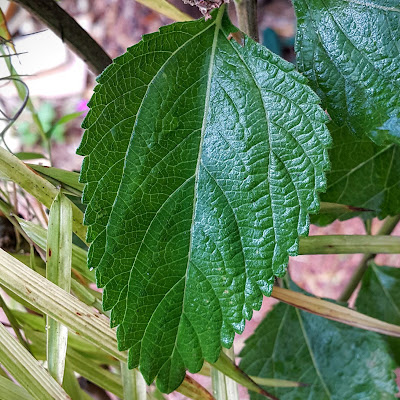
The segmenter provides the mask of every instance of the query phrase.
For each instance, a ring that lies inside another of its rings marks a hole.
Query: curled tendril
[[[25,95],[23,101],[21,105],[15,114],[11,117],[7,116],[4,111],[0,110],[1,114],[4,116],[6,121],[8,121],[5,127],[0,133],[0,138],[3,142],[8,151],[12,152],[11,151],[6,142],[4,138],[5,134],[8,130],[15,122],[19,117],[25,108],[28,102],[29,98],[29,89],[27,85],[21,80],[19,76],[10,75],[6,77],[0,78],[0,81],[12,81],[19,82],[24,87],[25,91]]]

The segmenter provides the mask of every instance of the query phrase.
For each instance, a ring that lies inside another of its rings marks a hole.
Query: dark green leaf
[[[378,266],[374,264],[371,264],[363,277],[361,289],[356,301],[356,306],[357,310],[363,313],[389,323],[400,325],[400,269],[391,267]],[[386,339],[396,360],[397,365],[400,365],[400,339],[387,336]]]
[[[400,98],[400,9],[398,0],[294,0],[298,27],[296,51],[298,58],[298,67],[311,81],[312,86],[321,97],[332,119],[339,125],[345,124],[354,132],[360,135],[366,135],[378,144],[385,144],[393,142],[400,143],[400,120],[399,116]]]
[[[43,154],[34,152],[19,152],[14,154],[19,159],[23,161],[27,160],[40,159],[46,159],[46,158]]]
[[[247,341],[241,355],[242,359],[240,366],[247,374],[264,378],[286,379],[300,382],[310,385],[302,388],[274,388],[269,390],[281,400],[334,400],[395,399],[396,388],[393,362],[389,355],[383,338],[374,333],[355,328],[302,311],[286,304],[280,303],[270,312]],[[260,395],[252,393],[250,399],[263,399]]]
[[[151,35],[117,59],[100,77],[89,105],[91,109],[83,125],[86,131],[78,153],[86,155],[80,179],[86,183],[83,199],[88,204],[84,221],[88,224],[89,266],[96,267],[97,284],[104,289],[104,309],[112,309],[111,319],[113,326],[118,326],[117,333],[120,349],[129,349],[129,367],[139,366],[148,384],[156,377],[160,388],[167,392],[176,388],[183,379],[186,368],[197,373],[204,360],[216,362],[222,345],[230,347],[236,332],[243,332],[245,321],[261,306],[262,294],[270,295],[275,275],[284,275],[289,255],[295,255],[298,249],[298,236],[307,234],[309,225],[307,213],[318,211],[319,203],[317,192],[325,188],[324,170],[328,167],[326,147],[331,143],[325,124],[326,117],[318,105],[318,99],[291,65],[247,37],[243,47],[227,36],[236,30],[219,10],[212,19],[170,25]]]
[[[329,151],[329,156],[331,163],[331,171],[327,174],[328,184],[327,191],[321,195],[321,200],[325,202],[339,203],[354,207],[353,210],[343,211],[339,213],[332,212],[324,215],[319,215],[314,218],[320,223],[331,223],[335,218],[346,219],[361,213],[364,217],[372,217],[377,216],[384,218],[389,215],[396,215],[400,213],[400,148],[394,144],[383,146],[377,146],[367,138],[358,138],[353,136],[346,127],[339,128],[330,122],[329,126],[333,141],[333,146]]]

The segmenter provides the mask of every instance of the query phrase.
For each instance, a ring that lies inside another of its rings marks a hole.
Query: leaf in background
[[[378,144],[400,143],[400,117],[399,113],[400,101],[400,27],[399,23],[400,9],[398,0],[294,0],[298,27],[296,44],[297,64],[300,70],[310,79],[310,83],[320,97],[333,120],[340,125],[345,124],[358,135],[366,135]]]
[[[50,138],[57,129],[59,127],[75,119],[83,114],[83,112],[72,112],[74,113],[67,114],[62,117],[54,123],[52,125],[46,132],[46,138]]]
[[[334,144],[329,151],[329,156],[331,163],[331,171],[327,173],[328,186],[326,192],[321,195],[321,201],[345,204],[351,206],[371,210],[371,212],[362,212],[362,216],[369,217],[377,216],[384,218],[389,215],[396,215],[400,213],[400,148],[394,144],[390,144],[383,146],[377,146],[366,138],[358,138],[350,134],[348,128],[344,127],[339,128],[332,123],[328,123]],[[344,219],[353,217],[360,213],[355,210],[351,212],[331,213],[311,217],[322,224],[333,222],[335,218]]]
[[[310,386],[298,388],[270,388],[269,390],[281,400],[296,400],[300,399],[317,400],[395,399],[396,390],[393,361],[388,354],[385,342],[378,334],[347,326],[294,308],[281,302],[273,308],[257,328],[253,335],[248,339],[241,353],[242,360],[239,366],[247,373],[253,376],[300,381]],[[262,399],[260,395],[251,392],[251,400]]]
[[[220,9],[212,19],[170,25],[148,36],[118,59],[100,76],[83,127],[87,129],[78,152],[85,156],[80,180],[86,183],[83,199],[87,206],[84,222],[89,225],[87,240],[92,243],[89,252],[89,267],[96,268],[97,285],[104,288],[104,310],[112,309],[111,322],[118,327],[117,335],[120,349],[129,349],[129,367],[138,367],[149,384],[155,377],[162,391],[170,392],[181,383],[186,370],[198,372],[204,360],[215,362],[219,356],[222,342],[225,347],[231,346],[235,332],[242,332],[254,309],[260,309],[263,294],[270,295],[275,275],[283,276],[289,255],[298,254],[298,236],[308,234],[308,213],[318,211],[319,203],[317,192],[325,188],[324,170],[329,166],[326,148],[331,142],[325,124],[326,116],[319,107],[317,96],[305,85],[306,81],[291,65],[247,37],[243,47],[226,37],[235,29]]]
[[[372,263],[369,266],[363,278],[361,288],[356,301],[356,307],[358,311],[392,324],[400,325],[400,269],[391,267],[378,266]],[[400,339],[392,337],[385,337],[389,345],[398,366],[400,365]]]

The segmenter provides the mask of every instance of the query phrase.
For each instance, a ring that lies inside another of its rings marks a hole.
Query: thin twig
[[[8,151],[12,152],[11,151],[5,141],[4,136],[5,134],[8,130],[15,122],[19,117],[25,108],[29,99],[29,89],[25,83],[20,79],[16,77],[12,76],[7,76],[9,77],[0,78],[0,81],[7,80],[12,80],[16,81],[20,83],[24,86],[25,90],[25,96],[22,104],[12,118],[9,119],[9,121],[4,128],[0,133],[0,137]]]
[[[21,5],[46,25],[58,36],[66,43],[67,43],[76,54],[86,62],[90,70],[96,74],[100,74],[112,61],[104,50],[78,23],[53,0],[15,0],[15,2]]]

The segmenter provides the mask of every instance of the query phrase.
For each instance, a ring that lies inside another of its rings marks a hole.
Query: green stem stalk
[[[364,254],[362,259],[351,279],[343,291],[339,298],[340,301],[344,302],[348,301],[362,279],[364,274],[368,267],[369,262],[374,259],[377,253],[382,253],[384,252],[378,248],[377,251],[372,251],[369,253]],[[388,235],[393,231],[400,220],[400,215],[392,217],[388,217],[374,238],[375,238],[378,242],[380,238],[376,236]]]
[[[382,233],[378,236],[364,235],[325,235],[300,238],[299,245],[299,254],[352,254],[359,253],[372,254],[370,253],[395,254],[400,253],[400,237],[396,236],[389,236]]]

